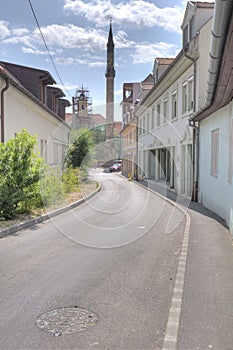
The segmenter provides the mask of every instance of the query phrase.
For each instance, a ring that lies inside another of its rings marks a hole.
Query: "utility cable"
[[[30,7],[35,20],[41,36],[44,44],[47,51],[52,64],[55,71],[61,83],[64,88],[65,91],[72,97],[72,96],[68,90],[67,90],[63,81],[58,71],[52,56],[45,40],[45,38],[43,34],[37,17],[31,2],[31,0],[28,0],[29,4]]]

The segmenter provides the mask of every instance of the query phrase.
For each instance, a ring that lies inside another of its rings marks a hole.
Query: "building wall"
[[[35,102],[12,85],[9,88],[4,94],[5,102],[5,142],[11,138],[14,138],[16,132],[20,132],[24,128],[31,134],[37,134],[38,138],[38,149],[46,159],[47,163],[51,165],[61,165],[68,146],[68,141],[69,127]],[[0,77],[0,88],[5,87],[5,82]]]
[[[207,76],[211,29],[212,20],[208,20],[200,29],[200,23],[207,20],[206,13],[199,19],[200,13],[196,13],[196,17],[198,31],[193,38],[185,48],[183,52],[181,51],[168,70],[142,104],[144,108],[139,111],[139,156],[140,166],[144,171],[147,178],[159,181],[164,181],[178,193],[188,196],[192,196],[193,176],[193,130],[189,126],[188,119],[192,117],[196,109],[203,105],[205,100],[205,92]],[[158,107],[160,105],[160,121],[158,124]],[[212,8],[208,15],[210,19],[212,13]],[[152,115],[156,119],[152,122]]]
[[[146,177],[158,181],[167,181],[176,192],[191,196],[192,184],[192,130],[188,125],[187,118],[193,114],[193,103],[188,107],[189,96],[187,95],[187,103],[185,111],[183,108],[184,103],[183,92],[183,86],[187,86],[187,93],[189,84],[192,84],[193,90],[193,65],[190,66],[172,83],[168,77],[168,87],[161,95],[157,95],[149,107],[145,108],[139,119],[139,164]],[[176,112],[174,114],[174,103],[176,100]],[[158,109],[158,105],[160,105],[160,115],[157,113]],[[165,110],[165,103],[166,105],[166,113]],[[193,101],[193,94],[191,99]]]
[[[133,177],[136,177],[137,157],[136,153],[137,149],[136,132],[137,132],[136,128],[136,124],[132,122],[133,123],[127,124],[127,127],[123,129],[122,134],[122,144],[123,154],[122,173],[123,175],[128,176],[129,172],[131,173]]]
[[[230,138],[230,133],[233,133],[232,125],[233,111],[233,102],[217,111],[204,120],[200,122],[200,148],[199,171],[199,201],[205,206],[216,213],[223,218],[224,218],[233,235],[233,182],[232,173],[229,180],[229,161],[230,157],[229,153],[233,146],[232,144],[232,134]],[[219,130],[218,175],[211,175],[211,171],[212,145],[211,144],[212,131]]]
[[[197,61],[197,68],[198,72],[199,72],[197,81],[196,110],[203,107],[204,103],[205,103],[206,91],[206,84],[208,72],[209,51],[210,49],[210,35],[212,27],[212,19],[207,22],[205,26],[202,27],[200,31],[200,35],[198,37],[198,42],[199,50],[201,57],[202,58]]]

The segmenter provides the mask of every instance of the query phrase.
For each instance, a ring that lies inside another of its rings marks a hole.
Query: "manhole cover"
[[[58,336],[81,332],[94,327],[98,319],[97,315],[87,310],[75,307],[73,308],[63,308],[57,309],[47,312],[43,314],[37,318],[36,323],[37,327],[47,332],[51,335]]]

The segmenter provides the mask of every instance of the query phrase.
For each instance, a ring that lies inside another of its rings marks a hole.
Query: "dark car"
[[[109,167],[109,171],[112,172],[116,172],[121,171],[121,164],[117,163],[113,164],[113,165]]]

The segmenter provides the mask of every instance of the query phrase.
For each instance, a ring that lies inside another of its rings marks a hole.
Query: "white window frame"
[[[168,120],[168,97],[165,97],[163,100],[163,124],[166,124]]]
[[[178,102],[177,93],[177,89],[175,89],[172,93],[172,117],[173,121],[175,119],[177,119],[178,115]]]
[[[150,128],[150,114],[148,111],[146,119],[146,133],[148,133]]]
[[[187,81],[185,81],[182,85],[182,114],[186,114],[188,110],[188,92]]]
[[[193,76],[191,76],[188,80],[188,87],[187,91],[188,99],[188,111],[189,111],[193,110],[194,100],[194,87]]]
[[[154,130],[155,126],[155,107],[152,107],[151,114],[151,130]]]
[[[142,120],[143,120],[142,129],[142,134],[145,134],[146,126],[146,117],[144,116]]]
[[[156,107],[156,127],[159,128],[161,124],[161,103],[159,102]]]

